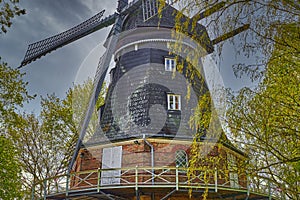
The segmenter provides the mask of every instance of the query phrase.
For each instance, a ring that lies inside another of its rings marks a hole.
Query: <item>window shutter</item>
[[[117,147],[103,148],[102,163],[102,169],[106,169],[121,168],[122,158],[122,146],[119,146]],[[121,170],[112,170],[108,171],[102,171],[101,174],[101,185],[107,185],[120,184],[120,180]]]

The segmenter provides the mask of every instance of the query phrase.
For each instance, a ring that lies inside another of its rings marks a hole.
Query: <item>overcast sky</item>
[[[0,35],[0,55],[3,61],[8,62],[9,66],[15,68],[19,66],[24,57],[28,44],[44,39],[64,31],[80,23],[96,14],[105,8],[104,17],[114,13],[116,8],[117,0],[25,0],[21,0],[20,6],[26,9],[26,15],[14,19],[12,27],[8,31],[8,33]],[[31,94],[44,95],[54,93],[60,97],[64,97],[68,89],[75,83],[87,76],[87,74],[92,74],[96,68],[99,58],[104,52],[102,45],[111,27],[103,29],[50,53],[22,68],[21,71],[26,73],[25,80],[29,82],[28,89]],[[252,84],[249,80],[235,78],[230,64],[236,62],[232,46],[228,46],[223,57],[224,58],[219,67],[226,87],[231,87],[235,90],[245,85]],[[26,107],[26,111],[37,111],[39,106],[39,98]]]

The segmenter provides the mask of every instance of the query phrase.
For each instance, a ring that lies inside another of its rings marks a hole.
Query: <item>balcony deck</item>
[[[208,199],[221,199],[225,198],[240,199],[278,199],[273,195],[277,192],[269,185],[267,181],[253,177],[242,180],[235,181],[229,179],[228,175],[216,169],[206,173],[197,169],[193,170],[195,175],[188,177],[187,169],[172,167],[160,167],[148,168],[135,167],[131,168],[103,169],[93,170],[78,172],[50,178],[35,184],[32,190],[32,199],[79,199],[83,200],[104,199],[136,199],[136,196],[143,196],[143,194],[148,194],[155,193],[155,199],[189,199],[188,191],[192,190],[192,198],[199,198],[207,189]]]

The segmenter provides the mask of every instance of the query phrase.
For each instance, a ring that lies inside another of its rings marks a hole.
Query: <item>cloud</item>
[[[25,0],[20,2],[20,7],[25,8],[27,13],[26,15],[13,18],[13,24],[7,34],[0,35],[0,55],[4,61],[8,62],[10,66],[15,67],[19,66],[25,54],[28,44],[39,41],[64,31],[75,26],[106,8],[105,16],[111,14],[115,11],[117,1],[113,2],[110,0],[99,1],[93,0],[71,0],[73,1],[59,0],[52,1],[46,0]],[[62,98],[68,89],[73,83],[79,67],[91,50],[100,43],[103,43],[108,33],[109,28],[105,28],[83,38],[53,52],[31,63],[21,70],[26,73],[25,80],[29,82],[28,88],[31,94],[43,95],[55,93]],[[38,111],[39,102],[35,102],[35,105],[31,105],[30,109],[34,108]],[[99,52],[94,56],[97,57],[103,53]],[[98,60],[98,58],[93,59]]]

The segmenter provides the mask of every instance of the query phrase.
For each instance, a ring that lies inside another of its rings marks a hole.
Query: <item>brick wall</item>
[[[120,144],[113,144],[117,146],[122,146],[122,163],[121,167],[124,168],[147,167],[151,167],[151,156],[150,147],[141,139],[134,141],[134,140],[118,143]],[[190,143],[183,141],[174,141],[170,143],[166,140],[152,139],[147,140],[153,145],[154,149],[154,162],[155,167],[175,167],[175,155],[176,151],[181,150],[185,150],[189,157],[190,151]],[[89,170],[101,169],[102,155],[103,148],[107,147],[111,147],[113,145],[101,145],[84,149],[80,149],[77,159],[76,164],[76,171],[79,172]],[[229,184],[228,170],[226,170],[227,162],[227,153],[229,150],[225,147],[220,147],[220,145],[216,145],[209,154],[210,157],[219,156],[222,158],[218,164],[213,164],[213,167],[221,166],[225,169],[223,173],[218,174],[218,183],[222,184],[226,183]],[[239,182],[241,186],[246,186],[246,178],[245,174],[242,170],[239,175]],[[134,169],[129,172],[134,176]],[[132,180],[128,181],[135,182],[134,177],[132,175]],[[72,181],[76,184],[76,178]],[[145,179],[141,178],[138,180],[141,181]]]

